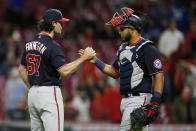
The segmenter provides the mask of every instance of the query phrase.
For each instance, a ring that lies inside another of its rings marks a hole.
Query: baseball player
[[[148,130],[148,126],[143,126],[145,127],[135,125],[132,121],[143,119],[141,114],[135,114],[142,118],[137,118],[133,119],[131,115],[130,115],[135,108],[140,108],[146,110],[146,116],[144,116],[147,122],[143,125],[147,125],[156,118],[158,113],[157,110],[160,104],[163,87],[164,80],[162,64],[160,59],[160,55],[158,51],[155,47],[152,41],[145,39],[141,37],[142,23],[141,19],[136,15],[132,13],[135,12],[131,9],[126,7],[122,7],[120,12],[116,12],[111,20],[106,25],[112,25],[119,28],[119,33],[122,39],[122,43],[117,52],[117,58],[115,62],[111,65],[106,64],[99,59],[95,57],[89,61],[96,65],[101,71],[110,76],[114,78],[120,78],[120,92],[123,96],[120,107],[122,114],[122,118],[120,126],[120,131],[137,130],[143,128],[143,130]],[[79,53],[81,55],[83,54],[83,50],[80,50]]]
[[[26,85],[29,87],[28,100],[28,104],[31,122],[31,131],[63,131],[64,125],[64,111],[63,100],[60,88],[62,85],[62,81],[60,76],[65,77],[70,74],[76,71],[80,65],[85,61],[95,56],[95,52],[92,48],[88,47],[85,49],[84,54],[74,61],[66,65],[64,54],[61,48],[58,43],[53,40],[55,34],[60,34],[62,30],[62,22],[69,22],[69,19],[63,18],[62,14],[59,10],[55,9],[49,9],[43,14],[43,18],[39,24],[40,33],[34,36],[34,38],[26,43],[19,70],[21,76]]]

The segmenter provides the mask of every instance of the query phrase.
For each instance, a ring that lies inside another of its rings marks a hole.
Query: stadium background
[[[116,52],[121,41],[117,31],[111,27],[105,26],[105,22],[109,21],[117,9],[126,6],[135,10],[141,16],[144,21],[144,27],[143,36],[152,40],[160,50],[165,71],[165,85],[163,97],[163,103],[160,109],[161,114],[149,129],[153,131],[162,130],[166,131],[179,130],[191,131],[196,130],[196,97],[196,50],[195,42],[196,36],[196,2],[193,0],[104,0],[1,0],[0,3],[0,131],[28,131],[30,126],[29,123],[29,118],[27,110],[27,91],[24,85],[19,78],[16,68],[20,62],[21,54],[23,50],[25,42],[31,38],[36,32],[36,23],[41,17],[44,11],[49,8],[56,8],[62,11],[64,16],[71,19],[71,22],[65,24],[64,28],[63,35],[56,37],[56,41],[60,43],[64,51],[67,62],[71,62],[78,57],[77,52],[79,49],[91,46],[97,51],[98,57],[107,63],[112,64],[116,57]],[[86,63],[81,66],[77,72],[64,79],[64,87],[62,90],[64,96],[65,110],[65,130],[114,130],[118,130],[121,117],[119,108],[121,97],[119,94],[119,87],[118,80],[114,80],[103,74],[91,64]],[[173,47],[172,40],[166,37],[162,40],[164,34],[171,26],[170,21],[176,21],[176,29],[183,35],[182,39],[173,37],[178,41],[176,49],[167,54],[167,50]],[[166,44],[161,47],[161,43],[166,42],[163,40],[168,40]],[[191,101],[192,105],[188,102],[183,101]]]

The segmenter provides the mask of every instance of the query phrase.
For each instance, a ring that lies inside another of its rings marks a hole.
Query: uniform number
[[[38,71],[40,63],[40,55],[30,54],[28,54],[27,57],[27,61],[28,75],[31,75],[36,74],[34,75],[39,76],[39,71]]]

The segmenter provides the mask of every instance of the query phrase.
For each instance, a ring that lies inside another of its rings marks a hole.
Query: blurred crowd
[[[142,34],[144,38],[148,38],[153,41],[160,52],[165,72],[165,84],[163,94],[163,103],[160,108],[161,113],[156,123],[196,123],[196,12],[196,2],[193,0],[146,0],[145,2],[141,0],[67,0],[0,0],[0,120],[29,120],[27,104],[27,96],[28,90],[19,77],[17,67],[20,63],[21,56],[24,48],[25,42],[32,38],[37,32],[36,24],[41,18],[44,11],[49,8],[55,8],[60,9],[65,17],[71,19],[70,23],[65,24],[63,34],[54,39],[59,42],[63,49],[67,63],[79,57],[77,51],[88,46],[92,46],[97,51],[97,56],[105,62],[111,64],[116,58],[116,52],[121,42],[118,31],[111,27],[105,25],[111,18],[118,8],[126,6],[132,8],[143,20],[144,25]],[[64,97],[65,119],[67,121],[81,122],[104,121],[119,123],[121,119],[120,106],[120,102],[122,97],[119,92],[119,85],[118,81],[108,77],[100,72],[93,64],[86,62],[80,68],[77,72],[63,80],[64,87],[61,89]]]

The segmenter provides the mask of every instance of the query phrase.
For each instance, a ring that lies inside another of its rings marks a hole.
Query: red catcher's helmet
[[[140,17],[132,13],[134,13],[134,10],[130,9],[132,8],[123,7],[122,9],[121,7],[121,12],[116,12],[110,21],[105,24],[108,25],[113,25],[115,27],[126,27],[130,28],[135,29],[139,32],[141,32],[142,28],[142,21]]]

